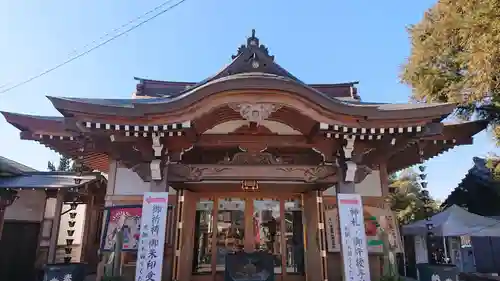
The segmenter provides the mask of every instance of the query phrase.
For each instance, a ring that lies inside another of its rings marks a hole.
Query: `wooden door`
[[[267,251],[273,254],[275,261],[274,272],[276,281],[291,280],[301,281],[305,280],[304,271],[304,263],[302,213],[301,199],[297,196],[285,196],[278,198],[257,193],[207,194],[200,194],[196,209],[194,239],[193,270],[192,281],[224,281],[224,263],[225,253],[241,248],[248,252],[252,252],[258,250]]]
[[[5,222],[3,230],[2,238],[0,241],[0,280],[19,281],[36,280],[36,276],[35,263],[40,225],[39,223],[23,222]]]

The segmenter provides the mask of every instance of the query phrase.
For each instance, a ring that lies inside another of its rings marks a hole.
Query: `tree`
[[[457,205],[466,209],[470,212],[484,216],[493,216],[500,215],[500,206],[498,203],[500,200],[500,182],[498,178],[498,158],[495,156],[490,156],[489,159],[474,158],[474,166],[470,169],[461,182],[449,195],[443,203],[442,207],[449,207],[453,205]]]
[[[412,87],[412,98],[417,101],[428,102],[455,102],[462,103],[455,115],[464,119],[478,118],[488,119],[493,128],[498,141],[500,138],[500,84],[500,2],[496,0],[440,0],[425,13],[423,19],[418,23],[408,28],[412,46],[411,53],[401,72],[401,81]]]
[[[500,156],[493,154],[492,154],[487,157],[487,168],[489,168],[492,174],[492,176],[496,181],[500,182]]]
[[[62,155],[60,158],[57,170],[54,164],[50,160],[48,163],[47,169],[50,171],[59,171],[68,172],[72,171],[73,172],[76,170],[74,161],[72,161],[69,157]]]
[[[411,169],[406,169],[398,175],[392,175],[389,179],[389,185],[392,191],[389,196],[391,208],[396,213],[399,224],[404,225],[416,221],[424,219],[429,215],[424,207],[429,206],[432,210],[431,214],[437,213],[439,210],[439,204],[431,198],[428,203],[426,201],[422,189],[417,179],[418,175]]]

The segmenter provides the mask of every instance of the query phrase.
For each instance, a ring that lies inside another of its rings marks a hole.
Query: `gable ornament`
[[[263,121],[269,118],[271,114],[279,110],[282,106],[277,104],[269,103],[241,103],[239,104],[229,104],[230,109],[231,108],[240,114],[242,118],[250,122],[259,124]]]

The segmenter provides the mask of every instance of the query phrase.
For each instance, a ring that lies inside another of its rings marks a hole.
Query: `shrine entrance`
[[[305,280],[303,217],[303,211],[300,194],[291,196],[274,198],[272,196],[264,196],[256,192],[254,193],[228,194],[218,194],[214,196],[206,196],[200,195],[197,199],[194,220],[192,280],[223,280],[226,269],[226,255],[236,253],[266,253],[268,257],[272,256],[274,266],[273,271],[276,280]]]

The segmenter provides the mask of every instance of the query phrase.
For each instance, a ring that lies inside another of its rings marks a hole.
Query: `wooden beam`
[[[394,155],[401,152],[401,150],[405,149],[411,142],[438,135],[442,134],[443,128],[443,123],[432,123],[425,126],[421,132],[417,132],[410,136],[402,136],[398,138],[394,138],[395,142],[388,135],[380,145],[374,147],[373,151],[364,157],[367,164],[377,164],[385,162],[389,159]]]
[[[196,143],[197,146],[212,147],[216,146],[221,147],[230,147],[239,146],[247,144],[265,144],[269,147],[303,147],[312,148],[314,144],[315,139],[312,143],[308,142],[307,137],[300,135],[257,135],[220,135],[201,135]]]
[[[173,184],[190,182],[195,183],[206,181],[232,181],[249,180],[286,182],[291,181],[295,181],[305,183],[318,183],[331,184],[337,182],[337,177],[338,169],[336,165],[285,165],[265,164],[261,165],[235,164],[178,164],[170,163],[167,170],[169,182]],[[151,177],[148,163],[142,163],[134,166],[133,171],[137,173],[144,181],[150,181]],[[372,170],[363,165],[359,165],[355,173],[355,183],[362,182]]]
[[[168,169],[168,178],[170,183],[185,182],[220,181],[234,181],[247,180],[270,181],[297,181],[305,183],[333,183],[337,182],[337,178],[338,168],[333,165],[316,166],[296,165],[207,165],[202,164],[196,165],[174,164],[169,164]]]

